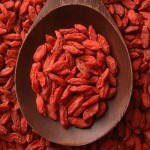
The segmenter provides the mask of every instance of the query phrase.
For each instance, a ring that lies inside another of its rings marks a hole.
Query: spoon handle
[[[89,7],[98,11],[103,12],[107,11],[102,1],[103,0],[47,0],[47,1],[44,6],[37,18],[36,21],[42,20],[40,19],[42,18],[48,14],[52,11],[60,7],[66,6],[69,5],[80,5]]]
[[[51,12],[57,9],[58,8],[69,5],[79,5],[91,8],[92,9],[93,9],[103,15],[112,25],[116,30],[117,31],[119,32],[117,27],[115,23],[114,22],[114,21],[108,12],[105,6],[102,1],[103,0],[47,0],[47,1],[39,14],[31,27],[28,33],[33,29],[36,25],[43,18]]]

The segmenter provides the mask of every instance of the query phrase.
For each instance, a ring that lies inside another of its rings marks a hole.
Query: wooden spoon
[[[21,110],[28,122],[35,131],[48,140],[52,142],[64,145],[78,146],[87,144],[95,141],[101,138],[105,135],[116,126],[123,116],[129,104],[132,91],[132,72],[130,59],[127,48],[123,39],[116,25],[111,17],[107,11],[101,0],[48,0],[38,16],[30,29],[26,38],[21,48],[16,69],[16,88],[17,96]],[[108,41],[111,46],[112,54],[117,60],[119,68],[119,73],[117,77],[118,85],[117,89],[118,93],[111,101],[108,101],[109,108],[105,116],[95,121],[91,127],[87,129],[80,129],[73,127],[66,129],[62,128],[59,122],[52,121],[50,118],[41,116],[37,111],[36,107],[35,102],[36,95],[32,91],[29,77],[31,66],[33,62],[33,55],[37,47],[45,41],[45,34],[49,34],[54,35],[54,30],[61,28],[67,28],[72,27],[76,23],[80,23],[86,26],[91,25],[95,28],[97,32],[103,35]]]

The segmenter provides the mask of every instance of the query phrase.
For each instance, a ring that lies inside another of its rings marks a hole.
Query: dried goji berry
[[[68,45],[64,45],[63,48],[65,50],[71,53],[71,54],[78,55],[83,53],[83,51],[81,51],[73,46]]]
[[[44,45],[40,45],[37,49],[35,53],[34,54],[33,58],[35,62],[38,62],[39,61],[43,58],[46,53],[46,46]]]
[[[92,40],[97,40],[97,35],[95,30],[92,25],[89,25],[88,31],[89,39]]]
[[[96,50],[96,51],[100,49],[101,47],[101,46],[97,41],[93,40],[86,40],[82,42],[83,46],[90,50]]]
[[[103,36],[99,34],[98,35],[98,41],[102,48],[102,50],[107,56],[110,52],[110,47],[107,41],[104,36]]]
[[[130,0],[122,0],[123,5],[129,9],[135,9],[136,5],[135,2],[134,2]]]
[[[94,104],[85,109],[83,113],[83,119],[87,120],[88,119],[91,117],[92,117],[97,113],[99,106],[99,104],[97,103]]]
[[[76,29],[80,32],[86,35],[88,32],[86,27],[80,24],[76,24],[74,25],[75,29]]]
[[[64,39],[67,41],[72,41],[79,42],[83,41],[87,38],[84,34],[80,33],[73,33],[71,34],[66,34],[64,35]]]
[[[55,82],[61,86],[66,86],[66,84],[65,80],[54,74],[50,73],[49,76],[51,80]]]
[[[70,115],[71,114],[78,108],[82,105],[83,101],[84,100],[83,95],[79,95],[81,96],[78,96],[74,102],[68,107],[68,114]]]
[[[91,105],[99,101],[100,99],[99,95],[93,95],[95,96],[91,96],[91,98],[90,98],[85,102],[81,105],[84,107],[86,107]]]
[[[67,108],[65,106],[61,105],[58,107],[60,107],[59,110],[60,122],[63,127],[66,128],[68,127],[68,121],[67,112]]]
[[[143,26],[141,36],[142,44],[144,48],[148,48],[150,44],[149,39],[150,34],[148,29],[147,26]]]
[[[61,34],[69,34],[78,33],[78,32],[75,28],[72,28],[68,29],[59,29],[59,31]],[[70,35],[68,35],[68,36],[69,36]]]
[[[110,72],[114,75],[116,74],[118,70],[117,69],[117,63],[115,59],[111,56],[107,56],[106,58],[106,62]]]
[[[93,120],[94,119],[90,118],[87,120],[86,121],[81,118],[71,117],[68,118],[70,124],[71,124],[76,127],[82,128],[86,128],[90,126],[92,124]]]
[[[106,80],[109,74],[109,69],[107,68],[103,73],[103,75],[102,73],[98,80],[96,84],[97,89],[101,88],[104,84],[104,83]]]
[[[67,41],[67,44],[74,47],[78,49],[84,49],[84,46],[77,42],[71,41]]]
[[[45,115],[46,114],[46,110],[44,105],[44,101],[42,97],[38,94],[37,95],[36,102],[36,106],[39,113]]]

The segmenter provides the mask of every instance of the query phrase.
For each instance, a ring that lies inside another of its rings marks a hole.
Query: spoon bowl
[[[116,126],[123,116],[127,108],[129,103],[132,90],[132,73],[131,64],[129,56],[128,51],[121,35],[117,27],[107,11],[105,7],[100,0],[85,0],[81,2],[80,0],[65,0],[67,1],[59,0],[47,0],[46,4],[33,24],[21,48],[17,64],[15,80],[16,80],[16,87],[17,97],[22,112],[26,118],[28,122],[35,131],[48,140],[52,142],[64,145],[79,146],[87,144],[95,141],[99,139],[105,135]],[[119,71],[117,78],[118,84],[117,91],[117,95],[113,99],[108,101],[109,108],[107,112],[103,118],[97,119],[91,127],[86,129],[81,129],[73,127],[66,129],[63,128],[57,120],[57,122],[50,119],[50,118],[41,116],[37,111],[35,102],[36,96],[33,92],[31,88],[30,79],[30,72],[31,66],[33,62],[33,55],[37,47],[45,41],[45,34],[54,35],[54,31],[61,28],[68,28],[73,27],[77,22],[86,26],[91,25],[95,28],[96,32],[103,35],[107,40],[111,46],[111,50],[112,56],[114,56],[118,63]]]

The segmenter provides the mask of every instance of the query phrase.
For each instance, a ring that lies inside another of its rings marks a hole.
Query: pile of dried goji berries
[[[150,30],[150,4],[149,0],[103,0],[110,13],[113,17],[121,32],[129,49],[133,67],[134,81],[133,93],[129,107],[124,117],[114,130],[112,131],[102,139],[91,144],[80,147],[70,147],[54,144],[41,137],[29,126],[20,111],[16,100],[14,80],[14,70],[16,63],[17,54],[26,34],[37,15],[43,6],[45,0],[1,0],[0,3],[0,149],[12,149],[16,150],[31,149],[38,149],[42,150],[46,148],[50,150],[110,150],[108,149],[117,150],[133,149],[140,150],[150,150],[150,97],[149,99],[150,91],[150,74],[149,70],[150,66],[150,40],[149,36]]]
[[[40,114],[44,115],[48,115],[51,119],[56,120],[59,118],[61,125],[66,128],[71,125],[81,128],[86,128],[92,125],[94,117],[98,118],[104,115],[107,109],[106,100],[112,98],[117,93],[116,87],[117,83],[115,77],[118,71],[117,67],[117,63],[115,59],[111,56],[110,51],[110,47],[108,43],[105,38],[101,35],[96,33],[93,27],[89,25],[88,29],[84,26],[80,24],[75,24],[73,28],[64,29],[60,29],[55,32],[57,39],[50,35],[46,35],[46,43],[38,46],[33,56],[34,62],[32,65],[30,74],[31,84],[33,91],[37,94],[36,103],[37,109]]]

